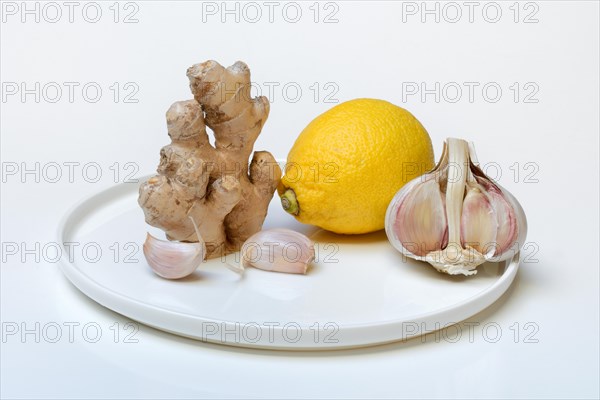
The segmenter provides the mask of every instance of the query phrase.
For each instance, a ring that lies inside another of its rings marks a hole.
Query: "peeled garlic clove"
[[[487,195],[481,191],[478,187],[472,187],[467,192],[463,204],[461,219],[461,243],[463,248],[471,247],[484,256],[491,257],[495,252],[496,248],[495,246],[498,228],[498,222],[496,213]]]
[[[168,241],[158,239],[148,233],[146,240],[143,246],[143,251],[148,263],[156,274],[167,279],[177,279],[185,277],[193,273],[204,259],[206,252],[206,247],[204,242],[196,243],[189,243]]]
[[[386,233],[393,246],[406,256],[428,262],[438,270],[445,273],[471,275],[476,273],[476,267],[486,261],[502,261],[514,256],[524,244],[527,230],[526,217],[518,201],[507,191],[489,179],[477,166],[477,158],[473,146],[460,139],[449,138],[444,145],[444,150],[439,162],[432,171],[407,183],[394,197],[386,213]],[[432,181],[437,183],[442,201],[432,195],[436,193]],[[436,246],[444,227],[445,229],[441,246]],[[420,248],[409,247],[415,241],[424,245]],[[444,209],[445,220],[441,218],[440,203]]]
[[[252,266],[259,269],[270,271],[301,274],[305,274],[309,265],[315,258],[314,244],[309,238],[297,232],[286,229],[272,229],[260,231],[248,238],[241,248],[241,260],[243,266]]]
[[[418,256],[424,256],[433,250],[441,250],[447,242],[447,224],[444,201],[438,183],[432,179],[414,187],[402,201],[401,206],[397,208],[396,217],[394,223],[394,232],[404,248]]]

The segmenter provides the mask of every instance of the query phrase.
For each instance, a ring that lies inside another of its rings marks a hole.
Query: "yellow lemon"
[[[303,223],[311,224],[337,233],[350,234],[366,233],[383,229],[386,209],[396,192],[407,182],[433,168],[434,156],[430,137],[419,121],[409,111],[385,101],[374,99],[355,99],[335,106],[313,120],[300,134],[289,153],[284,175],[278,188],[283,208]]]

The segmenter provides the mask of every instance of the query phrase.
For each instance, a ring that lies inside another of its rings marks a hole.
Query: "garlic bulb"
[[[315,256],[314,246],[311,240],[307,237],[297,232],[287,229],[271,229],[258,232],[246,240],[241,249],[241,262],[244,267],[251,266],[263,270],[290,273],[305,274],[310,263],[314,260]]]
[[[507,191],[487,177],[477,165],[477,159],[473,146],[461,139],[449,138],[444,145],[442,157],[436,167],[430,172],[407,183],[393,198],[387,210],[385,224],[386,233],[393,246],[403,254],[413,259],[427,261],[439,271],[451,274],[473,275],[476,267],[486,261],[503,261],[513,256],[523,246],[527,229],[525,214],[517,200]]]

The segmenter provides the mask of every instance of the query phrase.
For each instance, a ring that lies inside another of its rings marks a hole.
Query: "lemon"
[[[374,99],[356,99],[339,104],[314,119],[300,134],[289,153],[284,175],[278,188],[283,208],[303,223],[312,224],[333,232],[347,234],[359,234],[383,229],[386,210],[395,193],[407,182],[434,168],[434,155],[430,137],[419,121],[409,111],[385,101]]]

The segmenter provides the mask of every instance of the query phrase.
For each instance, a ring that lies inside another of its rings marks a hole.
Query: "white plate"
[[[85,294],[105,307],[145,324],[176,334],[200,340],[237,346],[279,349],[315,349],[359,347],[407,339],[463,320],[483,310],[499,298],[511,284],[518,270],[518,255],[511,262],[481,265],[474,277],[450,276],[439,273],[427,264],[403,258],[387,241],[384,231],[358,236],[337,235],[309,226],[300,224],[282,210],[277,195],[272,201],[264,228],[287,227],[308,235],[316,242],[317,260],[306,275],[293,275],[248,269],[243,279],[225,268],[221,259],[207,261],[191,276],[178,281],[169,281],[156,276],[147,264],[142,252],[142,246],[147,230],[161,238],[161,232],[145,224],[143,214],[137,203],[138,183],[122,183],[84,200],[65,215],[58,232],[59,242],[63,244],[62,270],[71,282]]]

